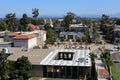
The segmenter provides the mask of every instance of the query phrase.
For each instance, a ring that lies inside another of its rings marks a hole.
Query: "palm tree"
[[[109,71],[110,69],[110,67],[113,63],[110,55],[110,51],[107,50],[103,53],[102,54],[104,64],[108,69]]]
[[[93,53],[95,52],[91,52],[90,54],[92,65],[91,72],[91,76],[93,80],[95,80],[96,76],[95,78],[96,73],[94,72],[96,72],[95,67],[95,59],[97,56],[97,55]]]
[[[90,54],[92,65],[95,65],[95,60],[94,59],[98,57],[96,56],[98,55],[94,54],[94,52],[91,52]]]

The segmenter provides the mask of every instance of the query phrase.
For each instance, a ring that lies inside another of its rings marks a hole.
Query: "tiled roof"
[[[39,27],[32,24],[28,24],[28,28],[29,27],[33,30],[39,30]]]
[[[98,74],[99,78],[108,78],[109,76],[109,71],[105,69],[98,69]]]
[[[15,37],[19,35],[20,33],[12,32],[14,33],[7,34],[11,37]]]
[[[25,40],[33,38],[37,36],[37,35],[33,33],[31,34],[27,34],[19,35],[15,37],[14,38],[14,39],[21,40]]]

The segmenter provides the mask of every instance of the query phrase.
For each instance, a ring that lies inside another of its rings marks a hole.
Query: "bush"
[[[98,40],[100,41],[96,41],[96,44],[102,44],[102,41]]]
[[[34,49],[40,49],[40,47],[39,46],[35,46],[35,47],[32,48]]]
[[[49,48],[45,45],[41,48],[46,49],[47,49]]]

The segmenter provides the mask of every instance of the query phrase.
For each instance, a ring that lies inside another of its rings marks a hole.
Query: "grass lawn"
[[[111,69],[113,80],[120,80],[120,75],[116,66],[114,62],[111,66]]]

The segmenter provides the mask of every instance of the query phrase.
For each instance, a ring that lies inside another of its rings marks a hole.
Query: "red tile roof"
[[[32,33],[33,34],[29,34],[19,35],[13,38],[16,40],[27,40],[33,38],[37,36],[36,34]]]
[[[35,30],[39,30],[39,26],[36,26],[32,24],[28,24],[28,27],[30,27],[30,29]]]
[[[104,78],[102,77],[106,78],[109,77],[109,71],[105,69],[98,69],[98,76]]]
[[[19,35],[21,33],[17,33],[13,32],[13,33],[8,34],[8,36],[13,37],[15,37]]]

